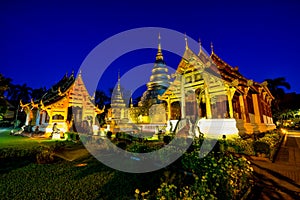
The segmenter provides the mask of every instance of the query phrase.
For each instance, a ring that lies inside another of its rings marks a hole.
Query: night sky
[[[185,33],[195,40],[201,39],[204,48],[210,53],[210,42],[214,43],[214,52],[231,66],[238,66],[241,73],[246,77],[255,81],[260,82],[268,78],[285,77],[292,87],[288,92],[295,92],[300,93],[299,75],[300,71],[300,1],[295,0],[275,1],[209,1],[191,1],[187,0],[181,1],[134,1],[130,0],[114,1],[26,1],[2,0],[0,4],[0,72],[6,77],[12,78],[14,84],[20,84],[27,83],[30,87],[39,88],[44,86],[48,88],[61,79],[67,71],[69,75],[73,71],[77,72],[87,55],[101,42],[117,33],[130,29],[142,27],[163,27]],[[156,49],[145,51],[139,51],[124,56],[112,64],[119,68],[121,75],[132,66],[155,61]],[[112,80],[116,81],[118,72],[115,68],[106,73],[107,80],[100,84],[103,87],[111,87]],[[166,62],[177,68],[179,59],[174,58],[166,52],[163,52]],[[182,48],[184,51],[184,38],[182,38]],[[165,37],[162,35],[162,48]],[[152,37],[157,38],[157,34]]]

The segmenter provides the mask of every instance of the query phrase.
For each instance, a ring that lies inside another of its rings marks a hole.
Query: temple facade
[[[169,121],[184,119],[189,119],[194,126],[199,128],[199,132],[209,135],[244,135],[267,131],[275,128],[272,117],[271,108],[271,102],[274,98],[267,87],[267,83],[258,83],[252,80],[246,78],[240,74],[237,67],[232,67],[215,54],[212,46],[212,52],[210,56],[203,50],[200,43],[200,50],[198,54],[194,53],[188,46],[187,40],[186,43],[186,49],[182,58],[174,75],[175,79],[170,86],[160,98],[167,103],[167,116]]]
[[[92,131],[90,130],[86,130],[91,128],[96,122],[95,118],[97,114],[104,112],[104,109],[100,109],[93,104],[92,98],[88,93],[85,86],[81,76],[80,72],[76,79],[73,73],[69,77],[66,75],[56,84],[49,89],[41,98],[30,102],[31,103],[24,104],[20,102],[22,108],[27,114],[25,125],[31,126],[34,131],[37,127],[39,131],[46,132],[47,134],[51,134],[54,123],[56,123],[58,128],[63,132],[70,131]]]

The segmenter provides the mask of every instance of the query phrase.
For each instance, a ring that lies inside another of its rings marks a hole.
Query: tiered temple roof
[[[123,97],[121,89],[120,80],[120,76],[118,73],[118,82],[117,86],[112,95],[111,102],[111,107],[114,108],[125,108],[126,106],[126,104],[123,98]]]
[[[162,52],[160,39],[160,35],[159,34],[158,52],[157,50],[156,58],[154,66],[152,70],[152,74],[150,78],[150,80],[147,84],[147,91],[144,93],[140,104],[144,104],[147,102],[151,104],[155,104],[160,102],[160,100],[158,100],[158,95],[162,95],[169,86],[170,84],[170,77],[168,74],[168,69],[164,60]]]

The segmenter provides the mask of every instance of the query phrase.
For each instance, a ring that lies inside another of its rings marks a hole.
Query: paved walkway
[[[253,192],[250,199],[260,199],[264,200],[273,199],[282,199],[286,200],[291,199],[300,199],[300,131],[289,131],[284,140],[279,151],[274,163],[263,161],[251,160],[254,169],[256,180],[258,184],[254,187]]]

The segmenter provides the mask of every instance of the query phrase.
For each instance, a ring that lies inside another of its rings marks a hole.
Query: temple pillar
[[[46,112],[44,112],[46,111],[42,112],[42,116],[41,119],[42,117],[41,124],[45,123],[46,116]]]
[[[245,123],[246,121],[246,117],[245,108],[243,95],[240,95],[239,98],[240,107],[241,111],[241,116]]]
[[[234,94],[236,90],[234,87],[229,88],[227,90],[227,94],[229,109],[229,116],[230,118],[234,118],[233,113],[233,108],[232,101]]]
[[[40,119],[40,111],[38,108],[36,115],[36,121],[35,125],[39,125]]]
[[[29,124],[30,116],[30,112],[29,110],[26,114],[26,118],[25,125],[28,126]]]
[[[247,94],[248,96],[249,87],[247,88],[245,88],[245,94],[243,96],[244,107],[245,115],[246,122],[250,122],[250,119],[248,109]]]
[[[171,120],[171,104],[170,95],[167,100],[167,105],[168,119],[166,120]]]
[[[206,115],[207,119],[211,119],[212,117],[211,107],[210,94],[209,94],[207,85],[205,85],[205,97],[206,111]]]
[[[49,115],[49,124],[53,123],[52,122],[52,112],[47,114]]]
[[[233,110],[232,101],[232,97],[231,99],[228,95],[228,99],[229,111],[229,117],[232,118],[233,118]]]
[[[181,118],[184,119],[185,119],[186,115],[185,104],[185,89],[184,91],[185,78],[182,74],[181,76]]]
[[[261,122],[260,120],[261,116],[260,115],[260,111],[259,107],[258,98],[257,94],[252,94],[253,105],[254,109],[255,123],[259,123]]]

